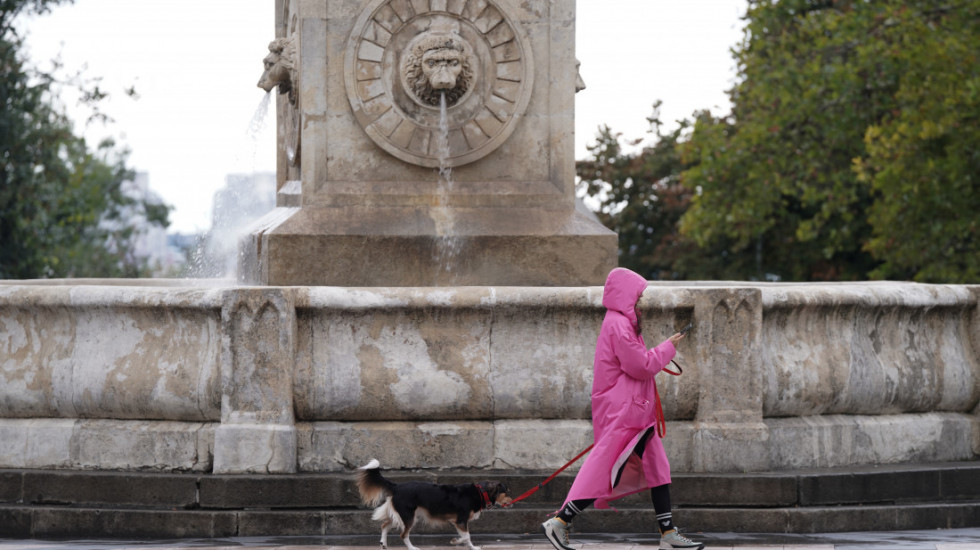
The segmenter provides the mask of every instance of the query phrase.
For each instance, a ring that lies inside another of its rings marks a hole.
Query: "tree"
[[[19,15],[43,14],[65,0],[0,0],[0,65],[3,69],[3,78],[0,82],[0,209],[0,278],[112,276],[137,276],[143,274],[143,265],[129,255],[129,246],[137,229],[120,218],[126,212],[139,207],[151,222],[166,227],[170,207],[137,200],[123,193],[121,185],[134,174],[125,165],[127,154],[108,139],[91,150],[85,139],[74,134],[72,121],[56,106],[57,66],[49,73],[29,67],[22,55],[23,40],[13,23]],[[83,99],[94,106],[107,95],[95,86],[81,90]],[[106,119],[96,110],[96,118]]]
[[[710,278],[716,273],[721,255],[704,254],[693,242],[680,235],[676,224],[690,203],[691,192],[680,184],[680,175],[684,167],[677,147],[691,123],[683,120],[673,132],[663,133],[659,112],[661,101],[656,101],[649,121],[655,141],[634,153],[624,152],[620,136],[607,127],[600,128],[594,145],[588,147],[592,157],[578,162],[576,166],[582,190],[599,204],[598,217],[603,224],[617,232],[619,239],[620,264],[650,279],[681,279]],[[627,144],[635,147],[641,140],[633,140]]]
[[[978,1],[757,0],[749,6],[744,40],[734,51],[738,66],[738,83],[730,92],[733,108],[730,116],[699,119],[682,151],[686,168],[681,180],[695,195],[680,224],[682,233],[706,248],[730,241],[737,256],[758,258],[753,269],[737,266],[741,278],[773,273],[790,280],[848,280],[872,277],[911,278],[926,281],[977,281],[979,256],[976,234],[978,147],[977,131],[980,35]]]
[[[876,31],[881,37],[860,53],[899,74],[894,85],[893,106],[876,124],[868,126],[864,138],[866,153],[854,163],[860,182],[870,186],[875,199],[868,213],[873,235],[864,248],[883,262],[871,275],[882,278],[909,278],[923,281],[973,283],[980,281],[980,107],[980,1],[944,3],[930,2],[916,9],[898,9],[886,14]]]

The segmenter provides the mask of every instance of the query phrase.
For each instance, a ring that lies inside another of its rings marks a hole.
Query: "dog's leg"
[[[406,547],[410,550],[420,550],[412,544],[409,537],[411,529],[414,523],[414,517],[409,521],[405,521],[405,526],[400,536],[404,543]]]
[[[467,545],[470,550],[481,550],[480,548],[473,545],[468,531],[467,524],[454,522],[453,525],[456,529],[460,537],[451,540],[451,544],[456,545]]]
[[[387,535],[391,525],[392,521],[387,519],[383,521],[382,526],[381,540],[380,542],[382,550],[387,550]]]

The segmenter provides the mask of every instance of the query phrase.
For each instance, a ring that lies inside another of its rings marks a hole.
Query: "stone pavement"
[[[706,543],[706,550],[980,550],[980,528],[884,532],[859,532],[804,535],[790,534],[745,534],[739,533],[687,534],[692,538]],[[315,550],[365,550],[377,547],[378,536],[337,536],[333,537],[266,537],[166,540],[66,540],[60,541],[0,539],[0,550]],[[658,537],[645,534],[584,534],[572,541],[578,550],[640,550],[658,547]],[[473,541],[485,550],[553,550],[543,537],[533,535],[497,535],[476,533]],[[449,546],[450,533],[413,536],[411,541],[423,550],[462,550],[459,546]],[[396,538],[389,548],[395,550],[406,548]]]

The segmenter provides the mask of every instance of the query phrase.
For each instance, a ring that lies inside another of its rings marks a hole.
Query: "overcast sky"
[[[274,112],[260,109],[266,92],[256,87],[269,41],[274,38],[274,0],[76,0],[75,4],[58,7],[51,14],[23,21],[32,59],[42,67],[59,53],[68,70],[86,69],[88,77],[102,77],[101,87],[113,97],[101,108],[116,120],[111,126],[90,127],[85,135],[93,139],[111,136],[131,150],[129,166],[148,173],[151,187],[173,206],[171,231],[186,232],[207,231],[214,192],[225,184],[225,174],[275,170]],[[689,117],[694,110],[709,109],[716,113],[728,111],[726,91],[733,85],[734,63],[729,50],[741,39],[746,0],[578,0],[576,52],[587,88],[576,96],[576,158],[584,158],[599,126],[605,124],[629,138],[646,137],[653,101],[663,99],[662,118],[667,122]],[[134,101],[122,92],[133,85],[140,97]],[[264,131],[250,131],[264,118]]]

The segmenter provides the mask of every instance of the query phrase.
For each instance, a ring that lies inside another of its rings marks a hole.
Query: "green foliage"
[[[134,212],[141,212],[153,223],[166,227],[169,208],[144,203],[124,194],[121,185],[134,175],[125,167],[126,151],[116,151],[114,143],[105,141],[92,150],[83,138],[75,135],[71,121],[52,104],[58,82],[52,73],[43,73],[28,67],[21,55],[23,42],[12,23],[17,14],[43,13],[59,0],[0,0],[0,62],[4,76],[0,83],[0,216],[0,278],[140,276],[144,273],[140,260],[131,256],[131,242],[136,230],[127,218]],[[93,103],[105,98],[104,94],[96,88],[83,90],[82,96]]]
[[[975,182],[980,146],[977,131],[980,35],[978,1],[757,0],[750,4],[744,41],[734,51],[739,68],[738,83],[730,93],[734,109],[729,116],[716,119],[700,117],[688,142],[682,145],[684,185],[696,193],[680,224],[682,232],[707,249],[726,245],[743,261],[730,264],[728,277],[749,278],[771,273],[790,280],[848,280],[880,277],[934,281],[976,281],[978,277],[977,210],[980,205]]]
[[[595,144],[589,147],[591,157],[576,164],[582,190],[600,204],[597,215],[603,224],[615,230],[619,237],[620,264],[633,270],[649,279],[678,279],[705,278],[710,271],[710,260],[679,234],[675,225],[688,206],[692,194],[680,184],[681,161],[677,146],[687,128],[686,122],[670,133],[662,133],[658,101],[649,120],[657,141],[635,153],[624,153],[619,134],[615,134],[607,127],[600,128]],[[627,144],[635,147],[639,140]]]
[[[867,56],[900,75],[894,86],[893,108],[865,132],[866,154],[855,161],[855,171],[863,184],[870,184],[875,199],[868,216],[874,231],[865,248],[884,262],[871,275],[883,278],[909,278],[925,282],[980,282],[980,151],[980,1],[950,3],[926,2],[916,10],[899,8],[885,14],[879,32],[882,39],[869,46]]]

